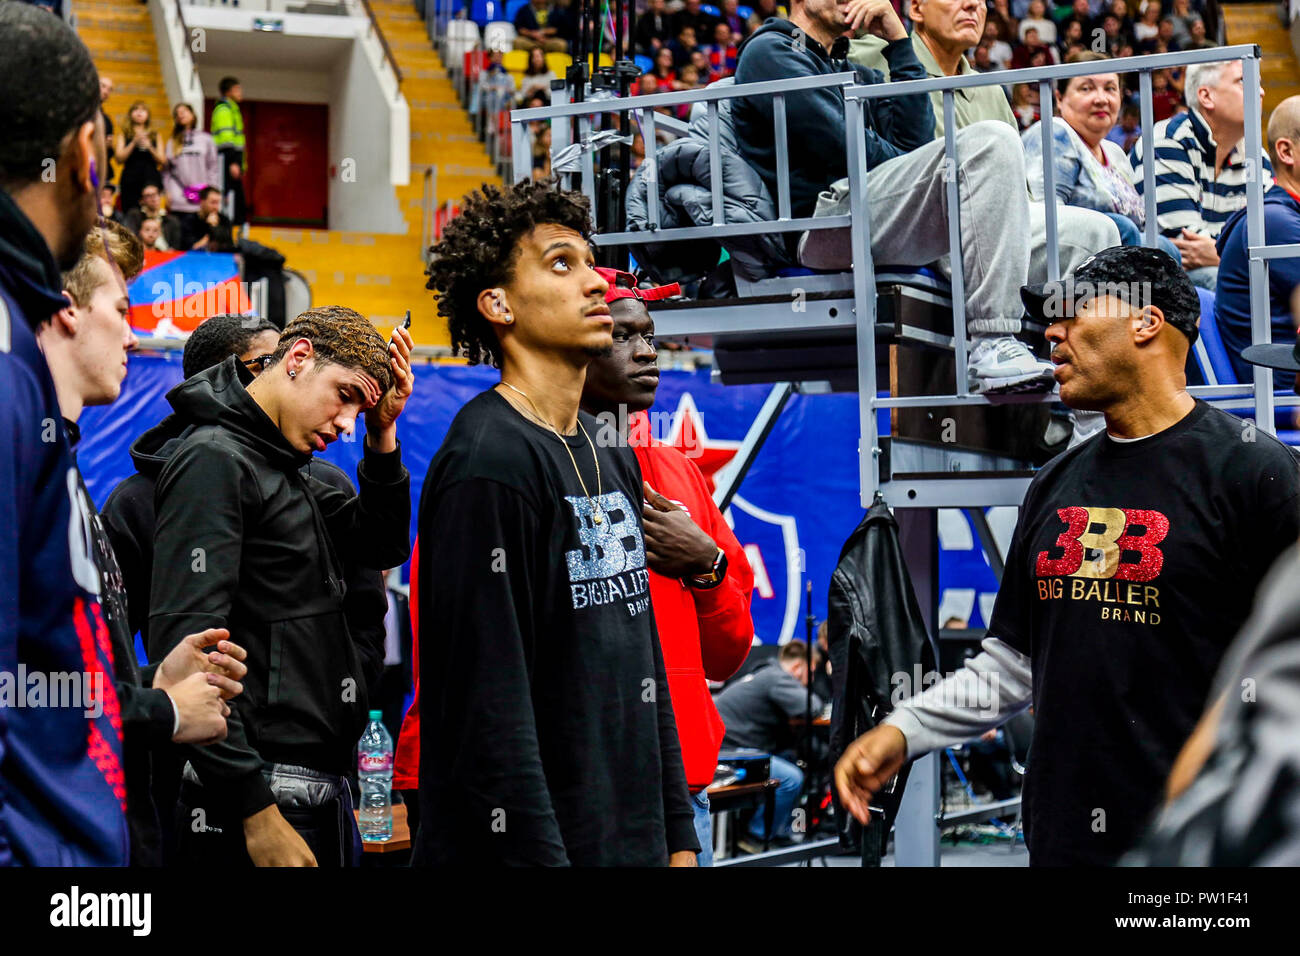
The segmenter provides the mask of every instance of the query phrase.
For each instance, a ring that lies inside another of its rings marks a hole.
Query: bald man
[[[1300,94],[1283,100],[1272,112],[1267,129],[1267,143],[1276,183],[1264,193],[1264,231],[1266,245],[1300,244]],[[1246,211],[1243,207],[1228,220],[1218,238],[1217,249],[1221,260],[1215,306],[1215,318],[1239,382],[1252,381],[1250,366],[1241,354],[1251,343],[1249,268]],[[1285,258],[1271,261],[1268,272],[1272,338],[1275,343],[1295,344],[1296,328],[1290,305],[1292,291],[1300,284],[1300,258]]]

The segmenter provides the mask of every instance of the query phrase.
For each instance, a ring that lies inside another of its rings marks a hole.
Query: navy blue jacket
[[[99,580],[90,549],[90,537],[72,504],[79,485],[52,378],[34,336],[36,324],[63,306],[60,273],[43,238],[6,192],[0,190],[0,445],[0,865],[125,865],[128,851],[122,747],[109,634],[98,602]],[[47,694],[42,702],[32,695],[44,682]],[[86,684],[97,697],[86,700]]]
[[[785,93],[792,216],[811,217],[819,191],[848,175],[843,96],[839,89],[830,88]],[[798,34],[790,21],[772,17],[741,45],[736,75],[736,84],[853,72],[861,84],[886,82],[882,73],[847,61],[847,43],[836,43],[830,52],[806,34]],[[934,140],[934,116],[928,94],[918,94],[864,101],[867,169],[913,150]],[[772,96],[736,98],[733,109],[735,128],[743,156],[762,176],[774,200],[777,195]],[[893,81],[927,79],[927,73],[916,57],[910,37],[886,45],[883,50]]]
[[[1253,368],[1241,358],[1241,351],[1251,344],[1251,336],[1246,211],[1243,207],[1226,222],[1217,240],[1220,261],[1215,303],[1215,317],[1223,342],[1240,382],[1252,381]],[[1296,337],[1295,321],[1291,313],[1290,298],[1293,289],[1300,284],[1300,258],[1273,259],[1269,265],[1269,293],[1273,343],[1290,345]],[[1264,225],[1265,245],[1300,243],[1300,202],[1282,187],[1275,185],[1264,193]]]

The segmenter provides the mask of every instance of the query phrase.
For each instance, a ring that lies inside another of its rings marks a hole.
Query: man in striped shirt
[[[1214,292],[1219,262],[1214,240],[1231,215],[1246,204],[1246,187],[1250,173],[1245,154],[1242,61],[1195,64],[1187,68],[1185,90],[1189,110],[1154,126],[1157,221],[1161,233],[1169,237],[1181,253],[1183,266],[1193,283]],[[1141,139],[1130,153],[1138,192],[1143,194]],[[1272,179],[1268,158],[1263,158],[1267,188]]]

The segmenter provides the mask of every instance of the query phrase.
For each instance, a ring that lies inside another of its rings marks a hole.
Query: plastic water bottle
[[[360,792],[359,828],[363,842],[388,842],[392,837],[392,820],[391,787],[394,753],[392,738],[381,721],[382,711],[372,709],[369,713],[369,722],[358,744],[358,773]]]

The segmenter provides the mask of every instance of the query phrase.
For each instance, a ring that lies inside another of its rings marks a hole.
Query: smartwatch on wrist
[[[684,579],[686,584],[691,587],[702,590],[712,589],[720,585],[725,577],[727,569],[727,558],[725,552],[718,547],[711,570],[708,574],[700,576],[692,576]]]

